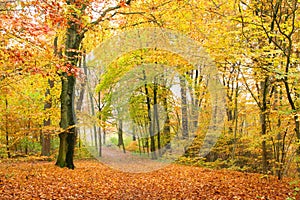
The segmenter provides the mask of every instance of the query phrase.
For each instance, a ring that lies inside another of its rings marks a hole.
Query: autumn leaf
[[[120,6],[125,8],[130,6],[126,3],[126,1],[125,0],[121,0],[119,3],[119,7]]]

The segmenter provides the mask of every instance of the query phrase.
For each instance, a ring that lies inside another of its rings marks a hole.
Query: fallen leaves
[[[278,181],[275,177],[268,177],[268,179],[262,179],[261,175],[237,172],[225,170],[215,170],[177,165],[173,164],[160,170],[147,173],[126,173],[112,169],[94,160],[87,161],[76,161],[76,170],[70,170],[54,166],[54,163],[44,162],[31,163],[27,162],[5,163],[1,163],[0,170],[0,199],[273,199],[285,199],[293,196],[294,189],[289,185],[289,180]]]

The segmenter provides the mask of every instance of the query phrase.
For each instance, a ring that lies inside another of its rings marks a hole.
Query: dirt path
[[[124,153],[121,149],[112,148],[108,147],[103,147],[102,150],[102,157],[97,159],[107,166],[117,170],[119,170],[123,172],[138,173],[142,173],[151,172],[166,167],[171,164],[171,163],[164,160],[153,160],[149,157],[147,155],[141,156],[138,154],[133,154],[132,152],[128,152]]]

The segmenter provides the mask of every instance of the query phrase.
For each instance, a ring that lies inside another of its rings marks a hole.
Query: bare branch
[[[253,92],[252,91],[249,85],[248,84],[246,79],[244,75],[239,68],[239,71],[244,81],[245,85],[247,89],[250,93],[252,97],[255,101],[260,109],[262,108],[261,103],[257,98]]]
[[[98,19],[92,22],[87,26],[83,29],[82,33],[81,33],[82,35],[94,26],[98,25],[101,22],[105,20],[105,16],[112,11],[116,10],[121,8],[121,6],[119,3],[118,5],[111,7],[110,7],[106,9],[102,12],[101,13]],[[125,3],[130,6],[131,0],[127,0]]]
[[[116,12],[116,14],[127,15],[143,15],[147,12]]]

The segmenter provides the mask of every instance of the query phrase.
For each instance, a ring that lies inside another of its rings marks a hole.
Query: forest
[[[226,199],[300,199],[300,83],[300,0],[210,0],[204,1],[188,0],[0,0],[0,199]]]

